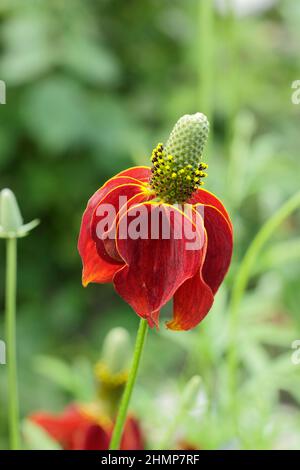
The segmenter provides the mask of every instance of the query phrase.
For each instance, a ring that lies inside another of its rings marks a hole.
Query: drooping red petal
[[[151,202],[133,206],[120,219],[117,235],[117,250],[127,264],[115,274],[113,282],[117,291],[125,301],[131,305],[138,315],[146,319],[151,327],[158,324],[158,316],[160,308],[170,299],[181,284],[187,279],[193,277],[201,265],[203,256],[204,233],[202,220],[196,212],[192,211],[192,220],[179,209],[169,205]],[[186,235],[185,230],[186,224],[193,233],[194,241],[190,233]]]
[[[165,325],[170,329],[175,330],[188,330],[193,328],[199,324],[210,310],[214,300],[213,294],[210,288],[205,282],[201,274],[201,268],[193,278],[186,280],[179,288],[174,295],[173,308],[173,319]]]
[[[144,450],[144,441],[141,428],[138,421],[133,416],[129,416],[126,421],[121,441],[120,450]]]
[[[138,181],[145,182],[149,182],[151,175],[151,168],[147,166],[137,166],[125,170],[119,173],[117,176],[128,176],[137,179]]]
[[[232,226],[218,209],[209,205],[201,206],[203,205],[195,205],[195,210],[200,208],[200,212],[203,213],[205,227],[207,234],[207,251],[202,271],[202,275],[204,280],[210,287],[214,295],[217,291],[225,276],[229,268],[232,256],[233,246],[233,237]]]
[[[105,429],[98,424],[89,422],[83,424],[80,428],[78,428],[74,434],[73,441],[73,450],[107,450],[109,446],[110,436]]]
[[[103,197],[94,211],[91,223],[91,231],[92,237],[96,245],[98,255],[105,261],[116,266],[116,272],[124,262],[117,251],[115,242],[116,234],[116,229],[119,218],[131,205],[146,201],[154,196],[138,183],[127,183],[127,184],[116,186]]]
[[[82,260],[83,266],[82,281],[84,286],[86,286],[91,282],[104,283],[112,281],[112,278],[115,272],[115,266],[99,257],[96,248],[95,244],[91,237],[91,233],[90,226],[93,213],[97,205],[104,196],[113,188],[122,184],[133,183],[140,179],[139,181],[146,181],[146,174],[149,174],[150,168],[148,172],[145,167],[135,167],[129,169],[113,178],[109,180],[92,196],[88,202],[87,207],[83,215],[78,242],[78,250]],[[146,183],[140,183],[144,185]]]
[[[199,271],[193,278],[187,280],[177,291],[174,296],[173,315],[173,320],[166,324],[168,328],[176,330],[187,330],[193,328],[204,319],[213,304],[214,296],[223,280],[229,267],[232,255],[233,242],[232,231],[232,225],[224,215],[224,211],[222,212],[215,207],[208,205],[196,204],[194,207],[204,219],[204,223],[207,235],[207,247],[204,262]],[[206,200],[212,202],[214,197],[209,196]]]
[[[41,412],[35,413],[28,418],[32,421],[40,426],[56,441],[66,450],[73,448],[73,443],[74,431],[81,427],[83,422],[85,421],[76,406],[69,406],[63,413],[59,414],[54,414],[46,412]]]
[[[61,414],[53,414],[45,412],[36,413],[30,416],[29,419],[40,426],[56,441],[61,445],[64,450],[103,450],[108,449],[111,431],[104,428],[99,423],[82,413],[79,406],[75,405],[68,406]]]
[[[188,201],[189,204],[191,204],[195,205],[201,203],[199,204],[209,205],[214,207],[220,211],[226,219],[232,228],[232,226],[231,221],[228,213],[221,201],[212,193],[204,189],[198,189],[198,190],[194,192],[190,199]]]

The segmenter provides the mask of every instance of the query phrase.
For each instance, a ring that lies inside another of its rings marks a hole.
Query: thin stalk
[[[184,389],[181,397],[179,401],[177,409],[174,417],[166,431],[160,443],[156,448],[157,450],[171,449],[168,447],[172,441],[172,440],[175,435],[179,425],[185,418],[194,405],[196,399],[200,389],[201,381],[201,377],[196,375],[192,377],[186,385]]]
[[[227,13],[224,20],[225,24],[225,35],[224,39],[227,45],[227,69],[226,73],[227,77],[227,86],[223,88],[226,95],[226,108],[228,111],[226,123],[225,147],[230,157],[231,145],[234,135],[235,123],[239,108],[240,94],[240,79],[239,72],[240,62],[239,57],[238,24],[231,0],[226,0],[226,9]]]
[[[214,4],[213,0],[198,0],[198,32],[197,51],[198,77],[199,88],[198,89],[198,102],[199,110],[204,112],[207,115],[210,122],[210,127],[212,130],[213,124],[213,104],[215,87],[214,80]],[[212,141],[211,136],[209,141]]]
[[[142,353],[144,346],[147,334],[148,328],[148,324],[146,320],[142,319],[141,318],[140,322],[135,345],[132,363],[127,382],[124,390],[119,409],[110,444],[110,450],[115,450],[119,449],[120,444],[125,423],[128,409],[133,390],[135,384]]]
[[[8,238],[6,241],[6,297],[5,295],[6,313],[5,317],[6,325],[7,358],[8,376],[8,409],[9,431],[10,448],[16,451],[19,447],[19,407],[18,396],[17,373],[16,342],[16,292],[17,270],[17,238]]]
[[[215,33],[215,23],[214,0],[197,0],[197,10],[195,13],[197,24],[196,50],[195,51],[196,55],[195,60],[197,71],[198,84],[197,89],[197,97],[196,101],[198,110],[206,114],[210,124],[209,136],[204,156],[205,160],[210,157],[212,149],[214,120],[214,101],[216,92],[215,75],[215,43],[214,39]],[[203,340],[202,336],[203,334],[202,330],[198,328],[199,335],[201,335],[201,341]]]
[[[264,245],[271,237],[276,230],[289,215],[300,207],[300,190],[286,202],[271,218],[266,221],[257,234],[250,245],[242,261],[238,270],[233,288],[229,308],[229,355],[228,359],[229,377],[229,384],[232,404],[235,417],[235,421],[237,424],[237,411],[236,407],[237,399],[237,376],[238,366],[237,343],[240,305],[250,278],[252,269]]]

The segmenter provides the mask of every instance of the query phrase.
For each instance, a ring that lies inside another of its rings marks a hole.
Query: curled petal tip
[[[175,321],[167,321],[169,322],[165,322],[165,327],[170,330],[175,331],[181,331],[182,329],[179,324]]]

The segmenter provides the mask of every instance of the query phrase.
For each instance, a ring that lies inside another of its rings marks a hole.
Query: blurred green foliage
[[[291,342],[300,338],[300,274],[299,215],[293,214],[283,225],[257,261],[251,282],[240,309],[238,343],[239,373],[238,434],[231,420],[226,373],[228,319],[226,309],[235,274],[247,247],[261,226],[285,200],[299,189],[299,108],[291,103],[291,83],[299,77],[300,8],[297,1],[279,0],[273,8],[256,15],[237,18],[232,14],[222,15],[215,10],[214,30],[203,34],[198,0],[150,0],[122,2],[118,0],[1,0],[0,5],[0,79],[7,83],[7,105],[1,105],[0,148],[0,188],[9,187],[16,193],[26,221],[38,217],[43,222],[30,236],[19,243],[18,332],[19,376],[22,416],[38,408],[58,410],[72,398],[87,398],[77,378],[75,390],[63,360],[85,377],[86,360],[93,362],[98,358],[103,337],[111,327],[123,325],[134,334],[138,319],[108,286],[81,287],[81,264],[76,248],[80,219],[88,198],[107,179],[128,166],[147,163],[152,149],[158,141],[164,140],[173,124],[182,114],[202,111],[201,90],[206,71],[202,65],[203,44],[212,49],[212,96],[208,97],[212,104],[213,135],[208,155],[209,175],[206,187],[224,200],[232,216],[235,232],[235,254],[233,266],[209,316],[196,330],[187,333],[151,332],[137,390],[132,405],[142,419],[150,447],[160,440],[172,416],[181,390],[192,375],[199,374],[203,380],[203,389],[194,413],[188,414],[178,429],[178,439],[182,436],[202,448],[300,448],[300,367],[291,363]],[[5,367],[0,366],[0,412],[1,448],[7,447]],[[4,246],[1,242],[1,281],[4,275]]]

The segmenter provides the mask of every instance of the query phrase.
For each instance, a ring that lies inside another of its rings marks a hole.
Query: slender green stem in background
[[[229,307],[229,360],[228,364],[229,370],[229,384],[233,409],[237,411],[236,406],[238,358],[237,353],[237,341],[239,318],[239,310],[243,296],[247,287],[251,272],[257,258],[265,244],[284,220],[294,211],[300,207],[300,190],[286,202],[261,228],[250,245],[241,263],[235,279]]]
[[[132,363],[128,378],[123,394],[120,405],[118,414],[110,444],[110,450],[115,450],[119,449],[126,418],[129,405],[134,386],[136,379],[142,353],[148,329],[148,324],[146,320],[142,319],[141,318],[139,328],[137,334],[135,346]]]
[[[194,375],[189,381],[186,385],[181,396],[173,418],[166,430],[166,431],[160,443],[155,449],[170,449],[169,445],[170,446],[178,428],[178,426],[185,418],[194,405],[200,390],[201,382],[202,380],[200,376]]]
[[[214,77],[214,4],[213,0],[198,0],[198,33],[197,50],[198,78],[199,85],[198,98],[198,103],[199,109],[207,115],[210,122],[210,127],[212,130],[213,124],[213,105],[215,88]],[[212,143],[212,139],[210,136],[210,140]]]
[[[19,409],[18,396],[17,373],[16,342],[16,287],[17,265],[17,238],[8,238],[6,242],[6,327],[7,358],[8,376],[8,410],[9,428],[10,448],[14,450],[18,449],[19,445]]]
[[[239,58],[239,42],[238,29],[237,31],[238,24],[232,3],[232,0],[226,0],[226,9],[227,13],[224,20],[225,30],[225,35],[224,40],[226,43],[227,55],[226,53],[227,67],[226,73],[227,81],[227,86],[223,88],[222,92],[225,93],[226,120],[225,139],[225,148],[227,149],[227,153],[230,154],[231,143],[234,135],[235,121],[239,110],[240,92],[240,76],[239,72],[241,64]]]

